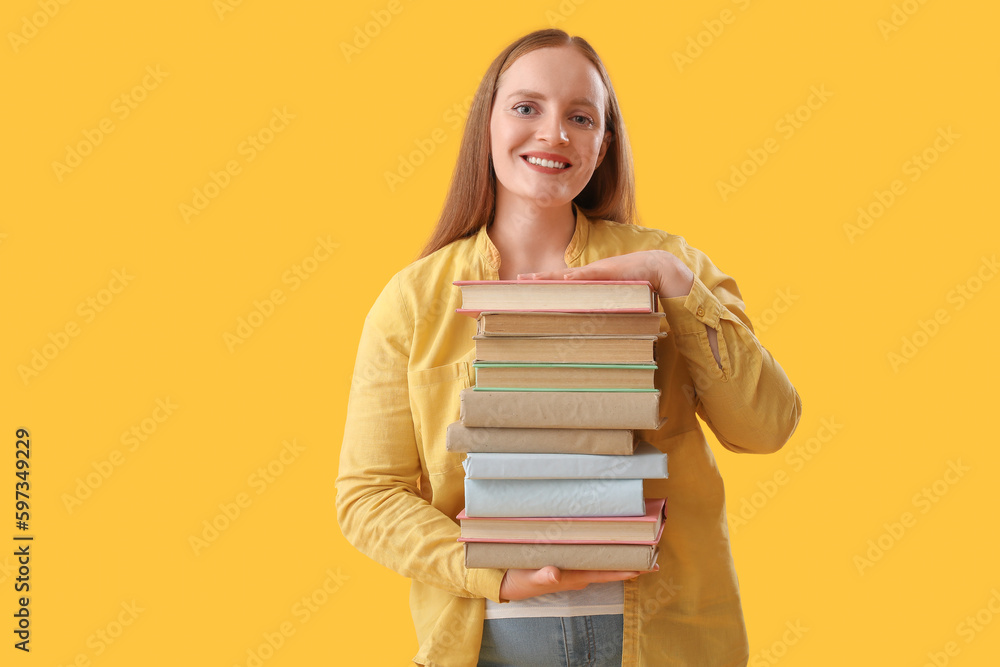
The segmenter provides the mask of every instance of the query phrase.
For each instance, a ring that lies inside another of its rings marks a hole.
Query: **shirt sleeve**
[[[386,286],[366,318],[359,345],[349,399],[337,482],[337,518],[343,534],[356,549],[407,578],[422,581],[460,597],[485,597],[499,603],[500,584],[506,569],[466,569],[458,525],[421,496],[419,484],[422,474],[409,401],[407,372],[413,326],[401,297],[397,276]]]
[[[769,453],[779,450],[795,431],[801,412],[801,400],[781,366],[756,338],[735,281],[715,267],[705,254],[689,246],[681,238],[679,257],[694,273],[694,282],[688,295],[660,299],[677,347],[686,362],[693,383],[696,410],[724,447],[736,452]],[[721,367],[717,363],[710,346],[706,326],[716,330]]]

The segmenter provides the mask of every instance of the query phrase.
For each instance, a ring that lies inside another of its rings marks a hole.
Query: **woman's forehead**
[[[596,66],[581,52],[576,47],[546,47],[529,52],[517,59],[501,76],[498,82],[497,99],[516,93],[532,92],[544,97],[558,98],[567,101],[584,98],[602,109],[605,101],[605,90]]]

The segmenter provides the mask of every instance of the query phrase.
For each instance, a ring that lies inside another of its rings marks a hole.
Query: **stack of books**
[[[643,281],[459,281],[463,296],[462,313],[477,317],[475,386],[462,391],[460,421],[448,426],[447,449],[464,453],[466,507],[459,515],[467,567],[536,568],[551,565],[567,569],[654,570],[665,513],[666,499],[645,499],[642,479],[667,477],[666,456],[649,443],[636,442],[634,430],[660,428],[659,391],[654,387],[655,347],[663,320],[650,284]]]

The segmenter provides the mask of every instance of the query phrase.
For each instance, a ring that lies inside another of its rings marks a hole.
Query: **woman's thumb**
[[[540,583],[549,584],[555,584],[560,582],[561,578],[561,573],[559,569],[554,566],[546,566],[539,571],[541,579]]]

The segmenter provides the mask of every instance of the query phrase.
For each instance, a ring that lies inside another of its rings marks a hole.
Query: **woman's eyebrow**
[[[520,89],[510,93],[507,97],[507,99],[518,97],[528,97],[543,100],[549,99],[543,94],[539,92],[526,89]],[[584,105],[596,110],[598,107],[593,101],[588,98],[580,97],[570,100],[570,105]]]

